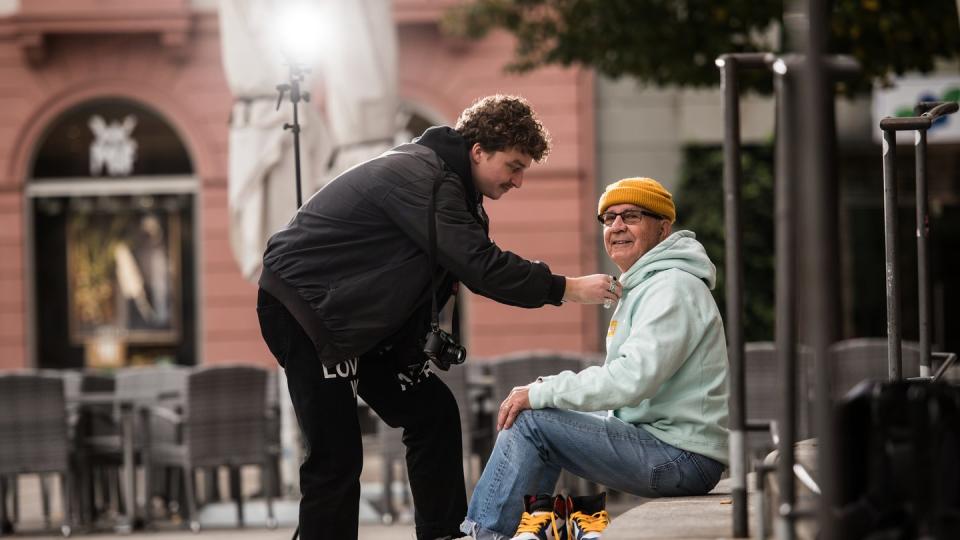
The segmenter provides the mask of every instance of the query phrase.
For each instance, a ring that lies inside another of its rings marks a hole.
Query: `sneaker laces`
[[[607,510],[602,510],[592,514],[587,514],[577,510],[570,515],[570,520],[576,522],[578,527],[585,532],[603,532],[609,523],[609,516]]]
[[[550,511],[544,511],[533,514],[526,512],[522,514],[520,524],[515,535],[526,532],[535,533],[539,533],[549,520],[554,533],[554,538],[559,538],[559,533],[557,526],[554,512]]]

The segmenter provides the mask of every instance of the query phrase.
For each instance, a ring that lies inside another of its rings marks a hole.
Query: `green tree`
[[[744,281],[744,336],[747,341],[773,340],[774,327],[774,253],[773,154],[771,145],[744,145],[742,149],[742,202]],[[722,313],[726,313],[725,296],[725,243],[723,195],[719,180],[723,173],[723,160],[722,149],[713,145],[692,145],[685,148],[678,194],[677,214],[680,227],[694,231],[718,270],[717,287],[712,291]]]
[[[716,85],[720,79],[713,60],[721,54],[731,52],[780,52],[791,49],[780,40],[784,5],[791,0],[564,0],[474,0],[452,9],[444,20],[445,30],[456,35],[476,38],[495,28],[504,28],[517,38],[515,59],[506,67],[515,71],[526,71],[546,64],[585,65],[613,78],[626,74],[648,83],[697,87]],[[911,70],[931,72],[937,59],[957,59],[960,55],[960,31],[955,0],[832,0],[830,51],[854,55],[864,69],[855,87],[866,90],[871,82]],[[744,83],[761,90],[770,91],[769,77],[760,77]]]
[[[795,5],[795,0],[471,0],[449,11],[443,22],[444,30],[454,35],[477,39],[493,29],[503,29],[516,37],[515,57],[505,68],[519,73],[547,65],[583,65],[609,77],[631,76],[644,83],[690,87],[706,87],[719,85],[719,72],[713,61],[721,54],[735,52],[784,52],[796,49],[784,37],[784,6]],[[855,56],[862,69],[857,79],[845,82],[851,91],[867,91],[873,84],[910,71],[931,72],[938,60],[960,60],[960,31],[956,0],[829,0],[831,8],[829,52]],[[770,146],[745,146],[743,150],[743,202],[745,286],[745,339],[764,340],[773,338],[773,158]],[[687,147],[678,195],[681,226],[695,231],[718,268],[719,278],[715,296],[724,313],[725,291],[722,177],[722,151],[716,146]],[[748,72],[742,74],[741,87],[763,92],[772,91],[770,73]]]

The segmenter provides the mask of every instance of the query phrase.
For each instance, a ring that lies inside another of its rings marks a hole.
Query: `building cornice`
[[[155,35],[171,61],[179,62],[187,57],[187,48],[192,33],[202,15],[192,11],[187,7],[169,7],[155,10],[133,9],[115,9],[99,12],[90,10],[74,11],[69,10],[36,13],[20,12],[0,19],[0,39],[15,41],[27,61],[34,66],[42,65],[47,58],[49,37],[61,35],[148,34]]]
[[[397,24],[411,24],[438,23],[448,9],[462,3],[462,0],[394,0],[393,6],[394,14],[394,19]]]

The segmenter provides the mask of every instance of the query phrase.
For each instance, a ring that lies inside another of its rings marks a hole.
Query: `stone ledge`
[[[604,540],[633,540],[656,539],[684,540],[723,539],[732,537],[732,500],[730,496],[729,479],[722,481],[710,494],[691,497],[669,497],[648,500],[614,519],[603,535]],[[748,523],[753,524],[755,519],[752,499]],[[752,473],[748,479],[748,487],[753,485]]]

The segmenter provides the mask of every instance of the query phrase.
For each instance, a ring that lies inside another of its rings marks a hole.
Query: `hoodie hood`
[[[466,140],[455,130],[447,126],[436,126],[428,128],[420,137],[415,138],[413,142],[431,149],[440,157],[447,166],[461,178],[470,200],[479,200],[479,194],[476,189],[472,176],[472,170],[469,159],[469,150]]]
[[[704,281],[710,290],[714,290],[716,279],[716,268],[709,258],[703,246],[697,241],[694,232],[684,230],[673,233],[640,258],[625,272],[621,275],[620,280],[624,288],[631,288],[635,287],[651,276],[661,271],[671,269],[678,269],[686,272]]]

